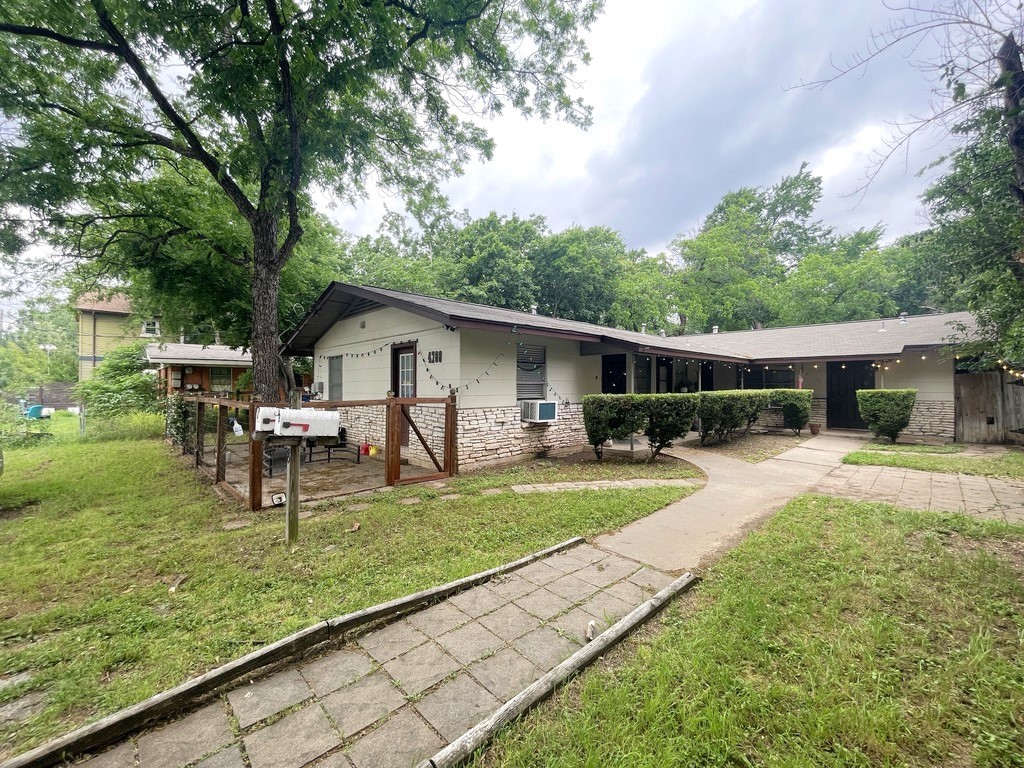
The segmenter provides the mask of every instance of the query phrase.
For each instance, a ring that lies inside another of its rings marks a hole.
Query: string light
[[[471,377],[463,384],[456,386],[444,382],[433,373],[422,351],[418,351],[418,355],[429,378],[442,390],[447,390],[453,395],[469,389],[475,384],[480,384],[484,378],[489,377],[492,370],[498,366],[501,358],[505,356],[507,350],[513,343],[511,336],[516,335],[516,330],[512,329],[510,338],[506,341],[504,346],[485,369],[475,377]]]

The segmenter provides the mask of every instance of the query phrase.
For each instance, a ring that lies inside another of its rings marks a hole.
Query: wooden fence
[[[325,410],[340,410],[373,407],[384,408],[384,485],[393,486],[449,478],[458,472],[456,396],[440,398],[406,398],[390,397],[378,400],[340,401],[314,401],[303,403],[303,407]],[[200,395],[184,395],[180,398],[195,409],[188,439],[181,440],[183,453],[192,453],[195,467],[209,475],[212,481],[245,504],[252,511],[263,507],[263,485],[264,459],[263,442],[257,438],[254,427],[256,409],[260,407],[288,407],[286,403],[239,400]],[[241,493],[227,478],[228,435],[232,418],[244,426],[247,437],[247,493]],[[402,478],[402,444],[403,424],[408,424],[436,472]],[[444,406],[441,460],[414,420],[411,409],[416,406]],[[213,464],[207,462],[207,433],[212,410],[214,425]]]

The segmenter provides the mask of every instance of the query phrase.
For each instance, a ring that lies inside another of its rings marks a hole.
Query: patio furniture
[[[27,419],[34,420],[49,418],[49,415],[44,415],[43,410],[43,406],[40,404],[36,404],[28,407],[25,416]]]
[[[359,464],[361,460],[358,444],[350,444],[347,440],[347,433],[345,428],[341,427],[339,431],[337,443],[321,444],[314,440],[306,440],[306,463],[311,463],[319,461],[330,461],[335,458],[350,461]]]

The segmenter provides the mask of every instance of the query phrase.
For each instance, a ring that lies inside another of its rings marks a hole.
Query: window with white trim
[[[141,331],[141,336],[159,336],[159,322],[154,319],[143,321]]]
[[[547,389],[546,380],[546,348],[540,345],[520,344],[517,348],[517,400],[541,400],[545,399]]]
[[[343,356],[338,355],[328,357],[328,386],[327,399],[332,401],[343,400],[342,374],[343,376]]]

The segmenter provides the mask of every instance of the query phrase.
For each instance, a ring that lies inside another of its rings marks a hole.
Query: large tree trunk
[[[1014,170],[1017,183],[1011,188],[1019,202],[1024,206],[1024,115],[1022,115],[1022,102],[1024,102],[1024,67],[1022,67],[1021,50],[1013,34],[1007,35],[996,56],[1001,70],[1004,100],[1004,111],[1007,133],[1007,140],[1014,157]]]
[[[262,216],[253,223],[254,247],[253,273],[251,290],[252,302],[251,350],[253,358],[253,381],[254,397],[262,401],[276,401],[280,399],[280,389],[282,382],[282,370],[278,324],[278,296],[281,273],[281,267],[277,258],[277,222],[272,216]]]

